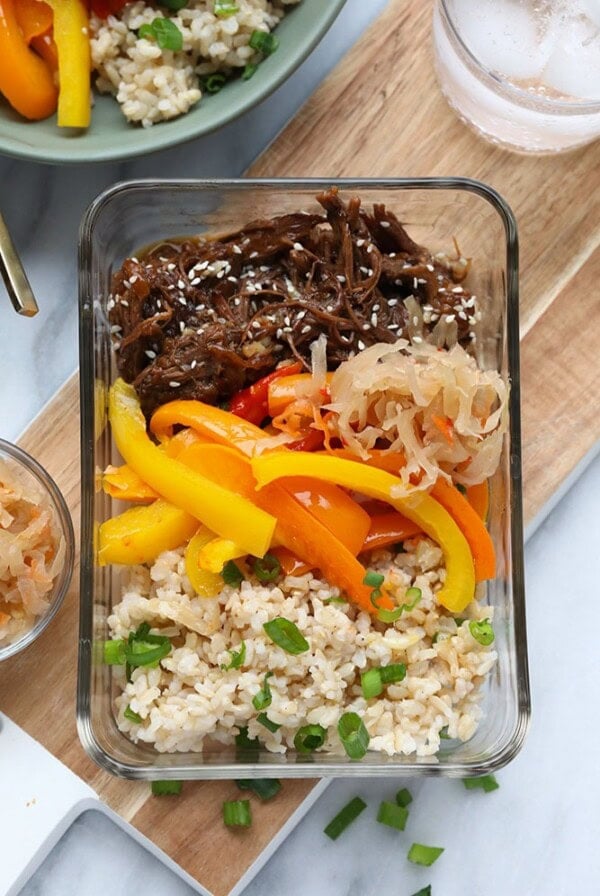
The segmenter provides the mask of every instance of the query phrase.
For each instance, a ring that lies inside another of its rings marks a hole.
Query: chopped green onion
[[[399,607],[393,610],[389,610],[378,608],[377,618],[382,622],[387,623],[393,623],[401,616],[403,612],[408,612],[412,610],[421,599],[422,595],[421,589],[415,587],[411,587],[406,592],[406,597],[410,600]]]
[[[172,11],[178,11],[184,8],[187,4],[188,0],[158,0],[159,4],[160,5]]]
[[[168,638],[164,637],[162,641],[158,643],[149,638],[157,638],[161,636],[148,636],[148,641],[140,641],[132,638],[125,648],[127,662],[131,667],[148,666],[157,667],[161,659],[165,658],[171,652],[172,646]]]
[[[405,829],[406,822],[408,818],[408,808],[388,801],[383,801],[380,805],[377,816],[377,821],[380,823],[401,831]]]
[[[401,663],[396,664],[390,664],[380,668],[380,672],[382,683],[385,684],[395,683],[403,680],[406,675],[406,666]]]
[[[341,741],[348,756],[352,759],[359,759],[363,758],[367,751],[370,737],[366,728],[360,716],[353,712],[346,712],[340,718],[338,725],[338,731]]]
[[[499,788],[499,785],[494,775],[491,774],[487,775],[463,779],[463,783],[466,789],[470,790],[475,789],[481,789],[486,793],[491,792]]]
[[[424,866],[429,867],[435,862],[444,851],[444,848],[432,847],[417,843],[413,843],[409,850],[407,857],[412,863]]]
[[[233,15],[239,11],[239,8],[233,0],[215,0],[213,9],[214,15],[220,18],[227,18]]]
[[[343,605],[348,603],[346,599],[340,596],[333,596],[323,600],[323,605],[339,604]]]
[[[495,637],[492,626],[488,618],[480,622],[474,621],[469,622],[469,630],[473,638],[480,644],[484,646],[488,646],[493,643]]]
[[[215,73],[208,76],[203,82],[205,90],[209,93],[216,93],[220,91],[225,84],[227,80],[226,76],[221,73]]]
[[[182,781],[176,780],[156,780],[151,782],[151,788],[152,794],[156,796],[173,795],[178,795],[181,793],[183,784]]]
[[[244,579],[242,572],[234,561],[231,560],[224,564],[221,574],[225,584],[235,588],[239,586]]]
[[[267,717],[266,713],[262,712],[257,716],[256,720],[271,732],[273,733],[280,729],[281,725],[273,722]]]
[[[242,80],[246,81],[252,78],[258,69],[258,65],[255,63],[247,63],[243,71],[241,76]]]
[[[363,583],[366,585],[377,589],[380,588],[383,583],[385,578],[383,574],[376,573],[376,571],[368,570],[364,576]]]
[[[132,710],[129,704],[128,704],[124,711],[124,718],[136,724],[141,724],[143,720],[140,715]]]
[[[240,790],[248,790],[254,793],[263,801],[268,801],[277,795],[281,789],[281,783],[279,779],[244,779],[235,781]]]
[[[279,41],[276,35],[271,33],[258,30],[254,30],[251,35],[249,42],[251,48],[260,52],[266,56],[270,55],[276,51],[279,45]]]
[[[460,628],[463,623],[467,621],[466,618],[462,617],[454,617],[455,625],[456,623],[457,628]]]
[[[228,665],[221,664],[221,668],[226,671],[233,669],[239,669],[245,661],[246,655],[246,642],[242,640],[239,651],[229,650],[228,649],[231,659]]]
[[[256,576],[261,584],[267,584],[276,580],[279,576],[281,572],[281,565],[277,557],[267,552],[263,558],[257,558],[254,562],[253,570]]]
[[[126,642],[120,639],[118,640],[108,640],[103,642],[103,663],[109,665],[124,665],[126,662],[126,654],[125,652]]]
[[[437,644],[438,641],[442,632],[440,631],[436,631],[438,632],[435,632],[431,639],[431,642],[432,646],[436,644]]]
[[[404,680],[406,673],[406,666],[403,664],[390,664],[389,666],[373,668],[369,670],[361,675],[361,683],[364,699],[370,699],[377,696],[382,693],[384,685]]]
[[[254,696],[252,702],[254,707],[257,711],[261,711],[267,708],[272,703],[272,696],[268,681],[268,679],[274,674],[268,671],[265,675],[263,686],[261,690]]]
[[[346,829],[362,812],[366,807],[366,803],[359,797],[355,797],[341,809],[339,813],[334,817],[324,829],[324,833],[332,840],[336,840]]]
[[[227,827],[250,827],[252,820],[249,800],[236,800],[234,801],[225,801],[223,804],[223,818],[224,822]]]
[[[170,50],[176,52],[181,51],[183,47],[183,37],[182,33],[172,20],[162,17],[157,17],[150,24],[146,23],[141,26],[138,33],[140,38],[154,39],[160,48],[164,50]]]
[[[427,886],[423,888],[417,892],[412,895],[414,896],[431,896],[431,885],[427,885]]]
[[[466,495],[467,491],[466,487],[463,485],[459,483],[455,483],[456,488],[462,495]]]
[[[448,733],[448,725],[447,725],[440,729],[439,734],[440,739],[451,739]]]
[[[240,727],[238,735],[235,738],[236,749],[241,752],[247,752],[252,755],[257,755],[260,748],[260,742],[257,737],[252,739],[248,737],[248,727]],[[249,756],[244,758],[250,759],[252,757]]]
[[[411,803],[413,799],[410,791],[406,788],[402,788],[396,793],[395,801],[398,806],[407,807]]]
[[[372,668],[361,675],[361,685],[364,698],[368,700],[381,694],[383,690],[383,685],[379,668]]]
[[[283,617],[278,617],[263,624],[263,629],[272,641],[288,653],[294,655],[298,655],[309,650],[309,644],[294,623]]]
[[[297,732],[294,738],[294,745],[298,752],[305,753],[310,753],[324,745],[327,732],[321,725],[315,724],[301,727]]]

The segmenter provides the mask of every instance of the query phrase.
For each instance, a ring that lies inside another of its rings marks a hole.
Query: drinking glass
[[[576,148],[600,138],[600,0],[476,0],[436,0],[433,23],[435,63],[441,88],[451,106],[465,122],[490,141],[516,151],[549,154]]]

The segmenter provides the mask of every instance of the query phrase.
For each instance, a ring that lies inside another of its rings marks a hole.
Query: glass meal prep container
[[[518,246],[515,218],[500,196],[482,183],[459,178],[375,180],[277,180],[135,181],[118,184],[101,194],[89,208],[82,223],[79,249],[82,485],[81,606],[77,713],[79,733],[86,751],[100,766],[117,775],[137,779],[421,775],[473,776],[492,772],[510,761],[521,747],[527,730],[530,709],[524,601],[519,384],[518,301]],[[476,352],[478,364],[497,369],[510,385],[510,423],[498,469],[491,483],[488,525],[497,553],[497,576],[487,584],[484,601],[493,606],[498,661],[486,678],[482,700],[483,716],[473,737],[467,743],[443,740],[436,757],[419,758],[370,752],[359,762],[337,754],[269,753],[265,748],[247,754],[233,746],[214,745],[199,753],[159,753],[150,745],[132,742],[118,729],[114,701],[116,690],[113,667],[102,663],[101,643],[110,637],[107,620],[120,595],[119,567],[97,565],[94,535],[100,523],[122,509],[97,486],[97,472],[119,461],[107,421],[106,393],[117,375],[107,310],[112,276],[126,258],[163,239],[234,231],[249,221],[316,207],[315,194],[335,184],[345,199],[358,194],[366,207],[381,201],[398,216],[413,239],[433,252],[452,252],[455,238],[472,265],[466,284],[482,301],[483,318],[477,326]]]

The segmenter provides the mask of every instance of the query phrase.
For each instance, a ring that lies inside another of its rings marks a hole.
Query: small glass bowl
[[[71,517],[64,498],[57,485],[47,472],[36,460],[23,450],[15,445],[0,439],[0,459],[16,470],[36,489],[41,489],[49,500],[54,512],[56,521],[62,531],[66,548],[63,567],[53,583],[48,609],[35,621],[34,625],[14,641],[4,646],[0,646],[0,661],[8,658],[25,649],[41,634],[58,611],[67,592],[71,579],[74,565],[75,539]]]

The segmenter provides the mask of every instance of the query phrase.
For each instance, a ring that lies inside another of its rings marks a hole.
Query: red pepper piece
[[[259,426],[268,415],[268,389],[271,382],[281,377],[297,373],[303,368],[299,361],[291,365],[279,368],[233,396],[229,404],[229,411]]]

